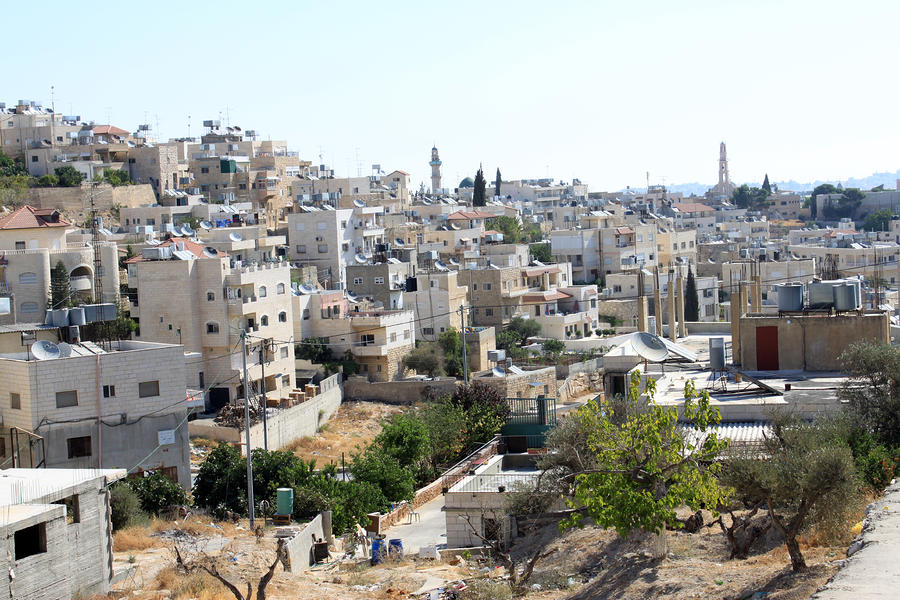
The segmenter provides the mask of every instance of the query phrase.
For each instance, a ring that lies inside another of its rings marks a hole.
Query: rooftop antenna
[[[55,115],[55,86],[51,84],[51,109]]]
[[[93,258],[94,270],[94,298],[97,303],[102,302],[102,289],[100,249],[99,222],[98,213],[95,203],[95,194],[96,182],[92,181],[90,187],[90,206],[92,247],[94,256]]]
[[[190,138],[191,118],[191,117],[189,114],[187,117],[187,137]]]

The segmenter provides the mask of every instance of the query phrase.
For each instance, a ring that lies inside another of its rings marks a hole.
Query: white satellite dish
[[[423,205],[429,206],[433,204],[432,203],[426,199],[424,197],[422,200]]]
[[[60,353],[60,358],[70,357],[72,353],[72,346],[64,342],[62,342],[57,345]]]
[[[212,225],[210,222],[206,221],[201,221],[199,224],[201,228],[205,229],[207,230],[212,229]]]
[[[668,358],[669,352],[668,348],[664,342],[656,335],[646,332],[634,332],[631,337],[631,342],[632,346],[638,355],[650,362],[663,362]]]
[[[301,283],[298,287],[299,291],[304,294],[311,294],[315,292],[315,288],[311,285],[307,283]]]
[[[458,260],[454,258],[450,258],[449,261],[450,264],[454,266],[459,266],[460,264]]]
[[[404,241],[400,238],[395,238],[394,242],[396,246],[401,247],[402,247],[405,245]]]
[[[189,237],[194,235],[195,231],[188,225],[183,225],[181,229],[181,230],[184,235]]]
[[[239,242],[243,240],[241,234],[234,232],[233,232],[229,234],[229,239],[234,242]]]
[[[34,342],[31,347],[31,352],[37,360],[44,360],[60,358],[61,354],[59,347],[54,343],[44,340]]]
[[[443,271],[449,271],[449,267],[441,261],[439,260],[435,261],[434,265],[438,270]]]
[[[180,228],[175,228],[169,233],[173,236],[178,237],[182,237],[183,233],[181,232]]]
[[[360,254],[355,254],[354,258],[358,264],[364,264],[368,262],[368,260],[364,255]]]
[[[536,259],[535,258],[532,262],[533,265],[541,267],[546,266],[545,264],[540,261]]]
[[[347,290],[347,297],[349,301],[356,303],[359,299],[359,298],[356,294],[351,291]]]
[[[216,257],[218,254],[218,250],[212,247],[207,246],[203,250],[203,254],[208,257]]]
[[[492,372],[493,376],[502,378],[506,376],[506,375],[505,371],[501,368],[497,367],[493,367]]]
[[[354,198],[353,203],[355,207],[360,208],[366,207],[366,203],[359,199],[355,199]]]

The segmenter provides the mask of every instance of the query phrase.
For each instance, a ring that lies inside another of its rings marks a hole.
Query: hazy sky
[[[158,123],[163,138],[187,135],[188,114],[196,136],[204,119],[220,118],[275,139],[284,139],[305,158],[318,162],[319,154],[341,174],[369,174],[372,162],[410,172],[415,184],[428,178],[431,144],[437,144],[444,162],[444,186],[452,187],[483,164],[490,181],[499,165],[505,179],[551,176],[568,181],[577,176],[597,190],[645,185],[647,170],[652,183],[715,182],[719,141],[727,141],[733,181],[760,181],[766,171],[772,180],[839,179],[900,168],[900,120],[898,116],[900,1],[675,2],[671,1],[513,2],[304,2],[153,1],[149,2],[17,2],[3,6],[5,62],[0,82],[0,102],[26,98],[50,103],[50,86],[55,86],[56,110],[134,130],[140,122]]]

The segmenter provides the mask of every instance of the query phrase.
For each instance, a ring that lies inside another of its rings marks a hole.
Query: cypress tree
[[[764,181],[761,187],[765,191],[767,195],[771,195],[772,191],[767,173],[765,175]]]
[[[481,165],[478,170],[474,181],[473,200],[473,206],[477,207],[486,205],[486,200],[485,196],[486,190],[486,183]]]
[[[691,322],[699,321],[699,299],[694,275],[691,268],[689,268],[685,289],[684,312],[685,320]]]
[[[72,291],[70,285],[69,273],[65,265],[62,261],[58,261],[51,271],[51,275],[50,290],[51,294],[50,303],[50,308],[62,308],[72,305]]]
[[[502,183],[500,171],[498,167],[496,174],[495,187],[496,188],[495,195],[499,197],[501,194],[501,183]]]

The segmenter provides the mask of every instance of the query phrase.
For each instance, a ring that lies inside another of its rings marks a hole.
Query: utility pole
[[[244,399],[245,427],[245,436],[247,471],[247,486],[249,517],[250,529],[254,529],[255,522],[254,515],[254,505],[252,463],[251,453],[250,438],[249,385],[249,377],[247,363],[246,331],[241,333],[242,351]]]
[[[462,341],[463,368],[464,370],[464,381],[467,386],[469,382],[467,356],[467,349],[465,337],[466,324],[465,315],[465,306],[461,305],[459,309],[461,317],[461,331],[460,333]]]
[[[266,353],[268,349],[268,345],[271,340],[266,339],[261,341],[259,352],[259,358],[261,369],[262,383],[261,381],[262,395],[262,415],[264,439],[264,449],[268,452],[267,435],[267,387],[265,377],[265,365]]]

